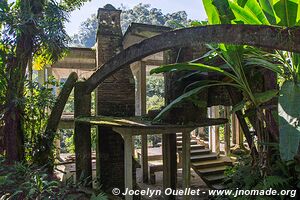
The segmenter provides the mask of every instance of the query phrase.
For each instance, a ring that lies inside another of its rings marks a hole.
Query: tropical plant
[[[300,73],[299,67],[300,63],[299,54],[279,51],[275,51],[275,53],[271,56],[272,60],[266,59],[265,54],[256,54],[256,57],[250,59],[250,63],[256,65],[265,67],[279,74],[282,78],[279,97],[278,111],[279,115],[279,120],[278,120],[280,129],[279,132],[281,158],[284,160],[292,160],[297,153],[299,145],[300,139],[299,115],[300,115],[299,107],[300,87],[299,83]],[[300,25],[300,2],[296,0],[284,0],[286,1],[277,0],[273,1],[269,0],[262,0],[258,1],[254,0],[240,1],[228,1],[229,8],[235,15],[234,23],[254,24],[273,25],[277,25],[287,27],[291,27]],[[210,1],[211,3],[215,5],[217,1]],[[279,62],[282,65],[278,65]]]
[[[224,200],[235,199],[243,200],[248,199],[275,199],[297,199],[297,191],[299,188],[299,180],[297,177],[297,171],[299,166],[293,162],[282,162],[279,158],[279,154],[272,155],[271,176],[263,177],[259,172],[259,168],[256,166],[251,166],[252,159],[248,156],[243,156],[238,159],[238,164],[232,167],[227,168],[225,172],[226,177],[224,184],[231,188],[242,190],[267,190],[271,188],[278,191],[285,190],[292,191],[286,196],[264,196],[260,195],[246,196],[242,195],[238,196],[218,196],[216,199]]]
[[[53,0],[19,0],[9,4],[7,0],[0,1],[0,20],[1,36],[0,41],[1,51],[4,47],[6,53],[4,59],[6,81],[5,96],[4,130],[6,141],[6,154],[9,162],[18,161],[24,159],[24,132],[22,128],[24,111],[23,100],[27,66],[31,63],[32,59],[39,63],[50,63],[60,58],[65,51],[68,41],[68,37],[64,28],[64,24],[68,19],[68,12],[82,5],[86,0],[80,0],[72,1],[66,0],[58,2]]]
[[[6,165],[4,157],[0,157],[0,199],[6,200],[7,199],[73,199],[84,200],[93,199],[104,200],[108,199],[105,193],[104,194],[100,187],[96,193],[92,193],[92,191],[84,191],[79,189],[81,185],[77,184],[71,183],[70,182],[63,186],[60,181],[48,174],[46,169],[20,162],[13,165]]]
[[[255,109],[258,123],[254,124],[258,138],[261,156],[267,155],[267,147],[264,143],[268,142],[269,136],[265,128],[264,123],[268,123],[261,107],[260,106],[270,100],[277,95],[277,91],[273,90],[257,93],[252,88],[248,77],[246,77],[245,71],[258,66],[271,70],[279,74],[283,77],[283,84],[280,90],[279,106],[280,144],[280,149],[282,160],[291,160],[297,152],[299,143],[299,128],[298,123],[299,109],[295,109],[296,105],[300,105],[297,98],[299,94],[298,89],[298,55],[293,53],[289,53],[278,51],[274,54],[245,46],[236,46],[220,44],[216,47],[209,46],[213,50],[209,53],[214,53],[223,59],[225,66],[220,67],[210,66],[198,63],[188,63],[165,66],[159,68],[152,71],[152,73],[157,73],[178,70],[190,70],[202,72],[216,72],[226,76],[227,80],[221,82],[217,81],[199,81],[191,85],[187,88],[187,92],[178,98],[169,105],[158,115],[157,119],[161,118],[165,113],[175,105],[194,96],[202,90],[208,87],[223,85],[232,86],[242,91],[244,99],[232,109],[237,112],[245,107]],[[208,17],[209,24],[259,24],[289,26],[293,26],[299,24],[299,15],[293,6],[298,6],[297,1],[259,1],[253,0],[237,1],[233,0],[229,1],[203,0]]]

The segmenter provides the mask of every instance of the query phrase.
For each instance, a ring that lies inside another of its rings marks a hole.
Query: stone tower
[[[134,78],[129,66],[122,69],[105,80],[97,89],[97,114],[99,115],[124,117],[127,116],[134,116],[135,110],[135,87]],[[98,129],[98,135],[99,145],[97,148],[98,165],[100,170],[97,170],[97,174],[100,178],[102,188],[109,193],[114,188],[118,188],[122,191],[124,191],[124,143],[122,137],[117,133],[108,128],[100,127]],[[123,38],[120,23],[120,17],[121,11],[108,4],[105,7],[98,10],[98,15],[97,48],[97,65],[100,69],[102,65],[123,49],[122,42]]]

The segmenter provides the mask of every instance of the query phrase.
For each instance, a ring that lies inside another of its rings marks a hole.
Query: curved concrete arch
[[[97,70],[85,83],[87,88],[86,92],[89,93],[108,77],[121,68],[155,53],[163,51],[168,49],[185,47],[207,43],[222,43],[238,45],[248,45],[272,49],[276,49],[296,52],[300,52],[300,28],[283,28],[270,26],[252,25],[210,25],[206,26],[181,29],[161,34],[145,40],[126,49],[115,56]]]

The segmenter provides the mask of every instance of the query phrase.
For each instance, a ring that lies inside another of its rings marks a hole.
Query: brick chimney
[[[124,117],[127,116],[134,116],[135,110],[135,87],[134,78],[129,66],[122,69],[111,76],[101,83],[97,89],[97,114],[99,115]],[[98,159],[100,168],[98,176],[100,177],[102,188],[109,193],[114,188],[118,188],[124,192],[124,143],[122,137],[111,129],[110,128],[98,127],[98,133],[99,147],[97,147],[98,153]],[[98,22],[97,41],[96,45],[97,51],[97,66],[99,68],[106,62],[123,49],[122,42],[123,38],[120,23],[120,17],[121,11],[114,8],[112,5],[109,4],[98,10]]]

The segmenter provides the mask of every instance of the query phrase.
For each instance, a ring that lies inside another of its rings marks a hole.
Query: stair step
[[[194,155],[200,155],[207,154],[211,153],[210,149],[191,149],[191,156]]]
[[[227,188],[222,184],[213,184],[212,183],[211,188],[217,190],[222,190]]]
[[[182,140],[182,136],[177,136],[176,139],[177,142],[181,142]],[[196,141],[198,143],[199,140],[195,137],[191,137],[191,141]]]
[[[195,155],[191,156],[191,160],[192,162],[196,161],[200,161],[213,160],[217,159],[217,154],[215,153],[211,153],[209,154],[199,155]]]
[[[204,180],[205,181],[209,182],[209,184],[219,183],[223,182],[223,181],[225,177],[226,176],[222,173],[218,174],[211,175],[203,176],[202,177]]]
[[[205,146],[198,144],[193,144],[195,145],[190,145],[191,150],[202,149],[206,148],[205,147]],[[180,152],[182,150],[182,146],[177,146],[177,148]]]
[[[212,160],[200,161],[192,162],[191,164],[197,169],[201,169],[210,167],[214,167],[226,165],[224,162],[224,160],[220,159],[215,159],[217,160]]]
[[[177,136],[176,139],[178,140],[182,140],[182,136]]]
[[[226,166],[224,165],[222,166],[211,167],[199,169],[197,170],[202,176],[202,174],[205,175],[209,175],[217,173],[224,173],[225,169],[226,171]]]
[[[198,144],[197,141],[198,140],[191,140],[190,143],[191,145],[195,145]],[[177,141],[177,145],[182,145],[182,141]]]

